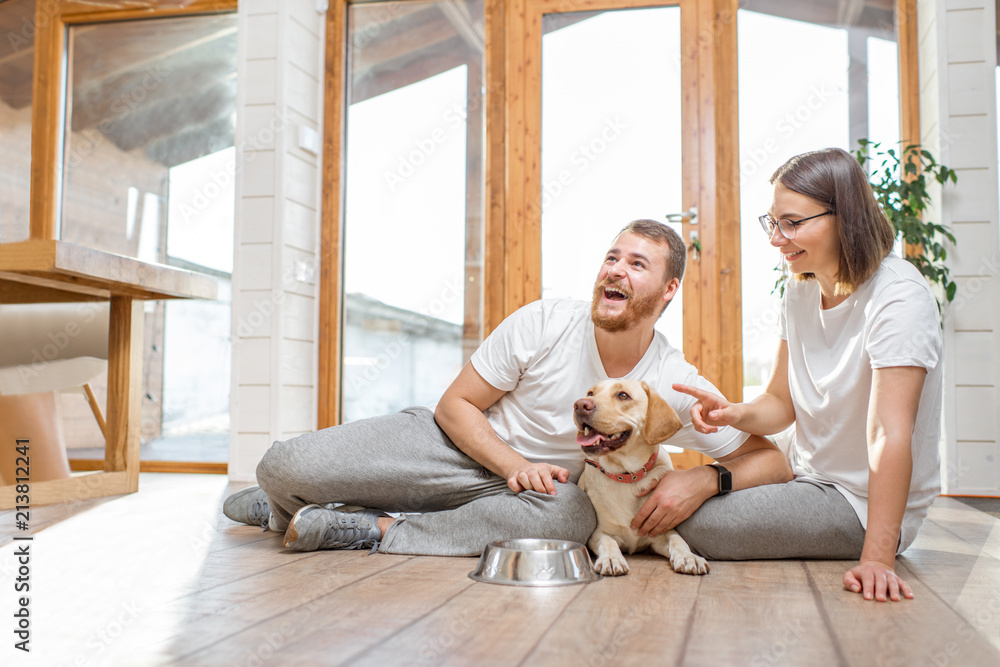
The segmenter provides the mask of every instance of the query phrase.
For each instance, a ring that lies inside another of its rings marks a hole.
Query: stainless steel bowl
[[[577,542],[562,540],[534,539],[515,539],[494,542],[487,545],[479,560],[477,568],[468,576],[477,581],[505,585],[543,587],[587,583],[602,578],[594,571],[590,555],[586,546]]]

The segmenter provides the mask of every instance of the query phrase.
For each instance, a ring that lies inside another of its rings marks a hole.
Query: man
[[[257,467],[259,485],[227,498],[223,511],[232,519],[285,532],[284,546],[298,550],[376,548],[383,553],[474,556],[493,540],[531,537],[587,541],[597,522],[588,498],[574,483],[584,465],[572,417],[572,406],[596,381],[614,376],[645,380],[672,405],[685,425],[669,442],[705,453],[727,465],[734,489],[790,480],[788,465],[781,453],[765,439],[724,427],[712,435],[695,432],[688,413],[696,399],[671,389],[674,382],[716,391],[653,326],[679,289],[686,261],[686,246],[668,226],[649,219],[629,223],[614,241],[599,272],[591,302],[546,299],[525,306],[504,320],[479,348],[442,397],[435,411],[414,407],[393,415],[358,421],[275,443]],[[690,470],[670,472],[649,495],[632,524],[641,534],[658,535],[680,523],[720,490],[720,470],[704,466]],[[380,511],[403,512],[396,519]]]

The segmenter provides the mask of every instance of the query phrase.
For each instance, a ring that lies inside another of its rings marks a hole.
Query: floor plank
[[[667,665],[679,664],[694,611],[694,606],[703,577],[673,573],[666,559],[652,554],[629,555],[630,574],[620,577],[604,577],[601,581],[586,585],[559,615],[546,634],[545,641],[538,643],[521,664],[528,665],[575,664],[594,665],[620,665],[625,657],[634,664]]]
[[[405,664],[428,665],[515,665],[521,663],[528,652],[545,637],[549,627],[567,605],[582,592],[583,585],[540,588],[498,585],[474,582],[469,578],[469,584],[444,605],[377,645],[350,660],[351,665],[377,666],[399,664],[401,656],[409,656]],[[475,559],[461,559],[465,561],[462,572],[466,575],[475,568]]]
[[[780,662],[791,665],[837,665],[843,663],[820,609],[806,570],[800,561],[752,561],[739,563],[721,562],[712,563],[712,573],[702,581],[695,609],[695,614],[682,665],[773,665]],[[739,640],[731,641],[735,634]]]

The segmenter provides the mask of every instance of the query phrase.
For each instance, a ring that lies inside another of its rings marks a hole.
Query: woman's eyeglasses
[[[831,209],[819,214],[798,220],[794,220],[783,218],[776,221],[768,214],[761,215],[759,218],[760,225],[769,238],[773,235],[774,228],[777,226],[782,236],[789,240],[795,239],[796,231],[798,226],[809,220],[827,215],[834,214]]]

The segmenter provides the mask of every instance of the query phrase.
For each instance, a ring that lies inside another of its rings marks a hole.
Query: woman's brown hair
[[[806,153],[793,157],[775,171],[770,180],[771,184],[780,184],[790,190],[808,197],[834,211],[839,236],[841,251],[836,290],[837,294],[850,294],[875,273],[883,259],[891,252],[896,235],[894,229],[876,200],[864,169],[853,156],[840,148],[828,148]],[[795,276],[800,279],[813,279],[815,274],[808,273]]]

